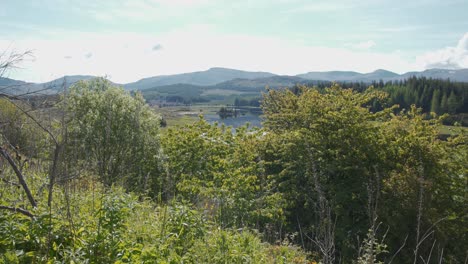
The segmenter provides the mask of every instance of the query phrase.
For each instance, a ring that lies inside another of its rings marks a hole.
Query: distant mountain
[[[65,76],[45,83],[29,83],[6,78],[0,78],[0,92],[3,86],[4,92],[13,95],[18,95],[28,93],[34,93],[39,92],[42,94],[54,94],[60,91],[64,88],[68,88],[77,82],[83,80],[88,80],[92,79],[97,78],[96,76],[82,75],[73,75],[69,76]]]
[[[20,81],[8,78],[0,77],[0,93],[3,93],[11,95],[15,95],[24,93],[25,91],[24,87],[27,86],[32,85],[34,84],[27,83],[23,81]]]
[[[460,69],[456,70],[444,69],[429,69],[422,72],[409,72],[404,74],[399,77],[402,79],[406,79],[413,76],[420,77],[424,77],[436,79],[449,79],[453,81],[466,82],[468,82],[468,69]]]
[[[358,78],[359,81],[369,82],[382,80],[386,81],[395,79],[400,77],[400,75],[396,73],[389,71],[380,69],[373,72],[360,75]]]
[[[468,82],[468,69],[449,70],[443,69],[431,69],[420,72],[410,72],[400,75],[396,73],[380,69],[370,73],[361,73],[349,71],[310,72],[293,76],[281,76],[266,72],[252,72],[223,68],[212,68],[208,70],[196,72],[171,75],[158,76],[146,78],[135,82],[122,85],[116,84],[123,87],[128,90],[143,90],[158,87],[165,87],[161,90],[170,95],[170,89],[188,91],[191,86],[200,93],[201,89],[225,89],[241,91],[257,91],[263,89],[266,85],[274,88],[292,86],[296,84],[315,84],[319,81],[360,82],[364,82],[368,83],[381,80],[386,81],[403,80],[413,76],[437,79],[449,79],[453,81]],[[0,78],[0,92],[12,94],[21,94],[29,92],[40,91],[47,94],[55,93],[61,90],[64,85],[68,87],[80,80],[88,80],[96,77],[95,76],[83,75],[74,75],[70,76],[65,76],[49,82],[43,83],[29,83],[6,78]],[[162,89],[157,89],[152,92],[155,92]]]
[[[217,85],[221,87],[230,86],[240,88],[253,88],[264,87],[268,85],[272,87],[289,86],[300,83],[307,83],[306,80],[313,81],[336,81],[369,82],[382,80],[387,81],[406,79],[413,76],[442,79],[449,79],[453,81],[468,82],[468,69],[452,70],[434,69],[426,70],[422,72],[409,72],[401,75],[393,72],[381,69],[368,73],[361,73],[349,71],[310,72],[303,74],[299,74],[295,76],[281,76],[266,72],[252,72],[221,68],[212,68],[206,71],[187,73],[172,75],[158,76],[142,79],[136,82],[124,84],[124,88],[132,90],[142,90],[155,87],[179,84],[188,84],[200,86],[210,86]]]
[[[267,86],[272,88],[289,87],[298,84],[303,84],[310,83],[310,81],[297,77],[291,76],[274,76],[270,77],[253,79],[235,79],[213,85],[176,84],[158,86],[142,90],[142,94],[147,94],[156,93],[168,95],[175,94],[181,95],[194,96],[208,90],[231,90],[243,92],[257,92],[263,90]]]
[[[330,71],[326,72],[310,72],[303,74],[299,74],[295,76],[310,80],[331,81],[347,81],[355,79],[358,76],[362,75],[361,73],[350,71]]]
[[[196,72],[171,75],[167,75],[145,78],[133,83],[126,84],[123,86],[127,89],[136,90],[142,90],[154,87],[176,84],[188,84],[204,86],[214,85],[223,82],[235,79],[253,79],[274,76],[274,74],[266,72],[251,72],[231,69],[223,68],[210,68],[209,70]]]
[[[310,80],[333,81],[360,81],[367,82],[383,80],[391,80],[400,76],[396,73],[385,70],[380,69],[370,73],[361,73],[350,71],[339,71],[317,72],[310,72],[303,74],[296,75],[296,76]]]
[[[385,81],[397,79],[400,75],[396,73],[389,71],[380,69],[369,73],[361,73],[350,71],[340,71],[318,72],[311,72],[303,74],[296,75],[296,76],[310,80],[334,81],[365,82],[369,82],[383,80]]]
[[[468,69],[453,70],[437,69],[431,69],[420,72],[410,72],[400,75],[390,71],[380,69],[373,72],[364,74],[355,72],[345,71],[314,72],[296,75],[299,77],[310,80],[342,81],[359,82],[369,82],[382,80],[387,81],[400,80],[407,79],[413,76],[420,77],[424,77],[436,79],[449,79],[453,81],[468,82]]]
[[[26,84],[26,82],[22,81],[20,81],[8,78],[0,77],[0,87],[12,86],[16,86]]]
[[[67,88],[79,81],[84,80],[88,80],[92,79],[97,78],[96,76],[84,75],[74,75],[68,76],[69,75],[41,84],[44,88],[49,88],[49,87],[54,90],[59,90],[65,87]]]
[[[205,100],[222,100],[227,96],[236,94],[259,96],[260,92],[264,90],[266,86],[273,88],[290,87],[299,84],[306,84],[311,83],[311,81],[293,76],[273,76],[269,77],[252,79],[234,79],[213,85],[201,86],[203,85],[183,84],[174,84],[154,87],[142,90],[141,91],[144,97],[148,100],[158,99],[162,97],[172,101],[179,100],[177,101],[191,102]]]

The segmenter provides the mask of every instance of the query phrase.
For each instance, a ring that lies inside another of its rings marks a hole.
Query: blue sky
[[[410,1],[364,0],[358,1],[340,0],[258,0],[254,1],[174,0],[2,0],[0,4],[0,50],[17,51],[32,50],[34,55],[22,64],[21,68],[8,72],[8,77],[39,82],[46,81],[68,74],[87,74],[105,76],[116,82],[128,82],[150,76],[204,70],[213,67],[226,67],[239,69],[268,71],[280,74],[296,74],[310,71],[349,70],[368,72],[381,68],[401,73],[435,67],[446,68],[468,68],[468,0],[414,0]]]

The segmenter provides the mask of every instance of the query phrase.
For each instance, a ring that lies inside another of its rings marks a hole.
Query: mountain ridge
[[[200,71],[170,75],[163,75],[144,78],[135,82],[125,84],[124,87],[128,89],[135,89],[142,90],[154,87],[175,84],[179,84],[206,85],[213,85],[237,78],[248,79],[253,79],[272,76],[276,74],[264,72],[255,72],[232,69],[218,67],[214,67],[204,71]]]
[[[366,73],[361,73],[353,71],[315,71],[294,75],[279,75],[267,72],[257,71],[247,71],[218,67],[214,67],[207,70],[180,74],[154,76],[141,79],[137,81],[124,84],[115,84],[123,87],[128,90],[141,90],[150,89],[156,87],[180,84],[187,84],[199,86],[228,86],[230,82],[234,85],[247,88],[258,88],[258,86],[269,86],[273,87],[286,86],[290,86],[296,84],[302,84],[312,81],[365,82],[380,81],[395,81],[407,79],[413,76],[437,79],[448,79],[458,82],[468,82],[468,69],[428,69],[420,72],[416,71],[400,74],[382,69],[378,69],[372,72]],[[88,80],[96,77],[89,75],[69,75],[44,83],[30,83],[18,80],[7,78],[0,78],[0,88],[3,88],[3,92],[9,92],[13,94],[18,94],[25,91],[43,90],[47,93],[54,93],[64,86],[68,87],[80,80]]]

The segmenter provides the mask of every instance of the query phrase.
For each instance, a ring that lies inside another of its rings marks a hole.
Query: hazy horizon
[[[106,76],[116,83],[126,83],[152,76],[202,71],[215,67],[219,67],[250,71],[261,71],[284,75],[293,75],[314,71],[352,71],[367,73],[381,68],[401,74],[410,71],[420,71],[430,68],[468,68],[468,19],[464,11],[468,10],[468,2],[459,0],[439,1],[369,1],[312,1],[297,0],[291,1],[277,0],[239,1],[235,2],[207,0],[140,0],[132,1],[126,0],[94,2],[90,0],[75,2],[62,0],[28,1],[19,1],[6,0],[0,4],[0,51],[19,51],[32,50],[33,56],[5,77],[33,82],[45,82],[67,75],[83,75]]]

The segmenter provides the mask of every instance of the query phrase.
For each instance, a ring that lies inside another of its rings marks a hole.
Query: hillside
[[[77,82],[83,80],[90,80],[98,77],[95,76],[85,75],[68,75],[53,80],[48,82],[42,83],[31,83],[5,78],[0,78],[0,90],[2,87],[5,88],[2,92],[15,95],[27,93],[34,93],[39,92],[42,94],[55,94],[60,91],[64,88],[68,88]],[[119,85],[120,84],[112,83],[115,85]]]
[[[243,79],[236,79],[221,83],[215,85],[216,88],[221,89],[226,89],[242,91],[258,91],[262,90],[267,86],[273,88],[288,87],[293,86],[297,84],[305,84],[311,81],[298,77],[294,76],[271,76],[273,77],[260,78],[251,80]]]
[[[381,69],[368,73],[361,73],[350,71],[342,71],[310,72],[293,76],[279,75],[266,72],[253,72],[222,68],[212,68],[208,70],[203,71],[170,75],[156,76],[142,79],[135,82],[124,84],[115,84],[123,87],[128,90],[149,90],[145,93],[163,90],[167,92],[171,89],[174,91],[168,93],[187,92],[192,96],[194,94],[201,94],[202,90],[211,89],[232,90],[248,92],[257,92],[263,89],[267,86],[274,88],[292,86],[298,84],[315,84],[321,81],[354,82],[359,82],[370,83],[374,81],[391,81],[404,80],[414,76],[445,80],[448,79],[455,82],[468,82],[468,69],[451,70],[439,69],[431,69],[420,72],[408,72],[401,75],[393,72]],[[29,83],[22,81],[5,78],[0,78],[0,88],[6,88],[3,92],[14,94],[18,94],[26,92],[31,92],[40,90],[44,93],[55,93],[62,88],[64,84],[68,87],[80,80],[88,80],[96,77],[95,76],[83,75],[72,75],[63,77],[44,83]],[[192,88],[197,91],[189,91]]]
[[[16,80],[13,79],[0,77],[0,86],[15,86],[25,84],[25,82]]]
[[[75,83],[82,80],[89,80],[95,78],[96,78],[96,76],[84,75],[68,75],[57,79],[41,84],[44,88],[49,87],[54,90],[59,90],[64,86],[68,88],[69,87]]]
[[[468,82],[468,69],[451,70],[443,69],[429,69],[422,72],[409,72],[404,74],[399,77],[402,79],[406,79],[413,76],[420,77],[424,77],[436,79],[449,79],[453,81],[464,82]]]
[[[207,86],[187,84],[176,84],[160,86],[142,90],[142,94],[147,100],[151,100],[163,97],[168,101],[176,101],[188,103],[195,102],[204,102],[212,100],[223,100],[232,95],[241,96],[259,96],[261,91],[263,91],[267,86],[272,88],[289,87],[299,84],[308,84],[312,82],[298,77],[290,76],[273,76],[271,77],[252,79],[236,79],[227,81],[214,85]]]
[[[435,79],[450,79],[451,81],[464,82],[468,82],[468,69],[451,70],[443,69],[430,69],[420,72],[415,71],[402,74],[401,75],[387,70],[380,69],[370,73],[361,73],[346,71],[311,72],[297,75],[299,77],[310,80],[338,81],[357,82],[369,82],[382,80],[387,81],[403,80],[414,76],[419,77],[423,77]]]
[[[223,68],[210,68],[209,70],[196,72],[179,74],[158,76],[146,78],[133,83],[124,84],[125,89],[133,89],[142,90],[154,87],[168,85],[183,83],[183,84],[202,85],[214,85],[226,81],[239,78],[244,79],[253,79],[274,76],[274,74],[265,72],[252,72]]]
[[[8,78],[0,77],[0,92],[3,93],[14,95],[23,92],[23,91],[22,87],[28,84],[25,82],[12,79]]]

